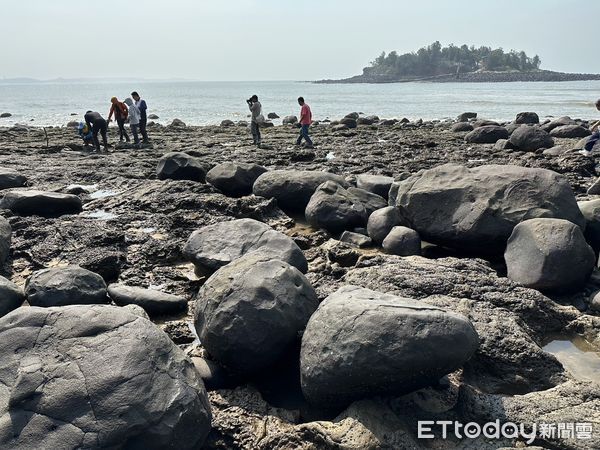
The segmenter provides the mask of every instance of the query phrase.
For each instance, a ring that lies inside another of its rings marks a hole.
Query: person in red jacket
[[[301,145],[302,139],[306,140],[306,148],[313,148],[313,143],[310,137],[308,132],[310,126],[312,122],[312,115],[311,110],[308,104],[306,104],[303,97],[299,97],[298,102],[301,107],[300,118],[299,122],[301,126],[300,134],[297,140],[296,145]]]
[[[108,117],[108,122],[110,123],[113,114],[115,115],[115,119],[119,127],[119,131],[120,141],[123,141],[124,138],[126,142],[129,142],[129,137],[125,129],[124,124],[128,117],[128,110],[126,105],[122,102],[118,101],[117,97],[111,97],[111,106]]]

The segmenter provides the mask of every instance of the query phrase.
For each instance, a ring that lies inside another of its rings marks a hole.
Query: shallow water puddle
[[[110,220],[114,219],[118,217],[116,214],[111,213],[104,210],[98,210],[81,214],[82,216],[94,219],[103,220]]]
[[[564,367],[567,370],[578,380],[600,381],[600,350],[594,347],[588,342],[580,336],[568,337],[563,336],[559,339],[553,340],[541,348],[545,351],[554,355]]]

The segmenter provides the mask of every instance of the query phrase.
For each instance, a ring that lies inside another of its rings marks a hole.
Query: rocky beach
[[[600,148],[583,151],[591,122],[564,117],[540,118],[535,112],[515,112],[514,121],[499,123],[468,113],[443,121],[395,119],[352,113],[338,120],[315,123],[311,130],[315,149],[293,146],[299,130],[294,117],[285,117],[283,125],[263,127],[263,146],[253,146],[247,123],[226,120],[219,126],[187,126],[182,121],[148,126],[152,146],[140,149],[118,144],[116,128],[109,129],[110,152],[96,153],[84,148],[73,126],[39,128],[22,125],[0,128],[0,256],[2,263],[0,318],[0,447],[19,448],[394,449],[600,448],[600,223]],[[432,439],[419,439],[418,420],[485,424],[496,421],[524,426],[524,434],[443,438],[435,426]],[[544,424],[555,426],[553,434],[540,432]]]

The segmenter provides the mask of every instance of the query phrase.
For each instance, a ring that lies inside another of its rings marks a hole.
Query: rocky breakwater
[[[152,126],[153,149],[117,149],[101,156],[87,153],[67,129],[48,129],[49,147],[41,129],[0,129],[0,164],[26,179],[9,183],[0,196],[28,190],[65,195],[76,208],[49,212],[40,200],[32,210],[4,207],[3,248],[0,321],[2,371],[3,424],[0,434],[4,447],[82,447],[275,448],[421,448],[425,445],[418,437],[418,420],[450,420],[462,423],[495,421],[522,423],[529,429],[541,422],[587,423],[598,430],[599,390],[593,363],[600,341],[597,296],[600,285],[596,263],[598,216],[595,195],[586,193],[596,180],[596,153],[578,153],[585,121],[563,118],[543,120],[533,113],[520,113],[512,123],[495,123],[463,114],[467,128],[498,127],[497,142],[471,142],[453,121],[410,121],[350,114],[334,125],[324,122],[314,127],[315,150],[292,147],[298,130],[291,124],[264,129],[265,148],[254,147],[245,127]],[[529,443],[525,437],[441,439],[440,435],[425,444],[439,449],[519,447]],[[595,430],[588,439],[539,435],[534,444],[549,448],[598,448],[600,443]],[[586,351],[555,352],[556,344],[584,342]],[[586,364],[573,365],[584,353]]]

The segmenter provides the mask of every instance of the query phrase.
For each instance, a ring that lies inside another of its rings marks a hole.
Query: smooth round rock
[[[400,395],[429,385],[445,375],[458,369],[473,355],[479,344],[478,335],[468,319],[460,315],[417,301],[353,286],[344,286],[324,300],[309,320],[302,338],[300,361],[302,390],[308,401],[314,404],[326,407],[344,406],[358,399],[380,395]]]
[[[368,216],[377,210],[387,206],[388,202],[381,196],[377,194],[370,192],[367,190],[351,186],[347,190],[350,194],[354,196],[362,203],[366,210]],[[363,225],[366,225],[366,221]]]
[[[22,289],[14,283],[0,275],[0,317],[5,315],[22,305],[25,299],[25,295]]]
[[[113,448],[168,448],[193,449],[201,447],[211,428],[211,413],[207,395],[201,380],[189,359],[161,330],[149,321],[134,315],[123,308],[105,305],[86,305],[48,308],[28,307],[19,308],[0,319],[0,357],[3,369],[0,376],[4,401],[0,403],[0,447],[5,448],[83,448],[90,449]]]
[[[551,136],[561,138],[581,138],[586,137],[592,134],[590,130],[578,124],[573,124],[571,125],[564,125],[553,128],[550,132]]]
[[[40,270],[34,273],[27,281],[25,287],[25,294],[30,305],[43,307],[62,306],[78,304],[99,304],[108,302],[106,283],[100,275],[77,266],[67,266]]]
[[[305,213],[306,219],[312,226],[325,229],[333,233],[338,233],[358,227],[364,226],[367,222],[368,214],[366,208],[358,197],[342,187],[341,185],[332,181],[328,181],[319,186],[311,198],[306,208]]]
[[[82,201],[78,196],[69,194],[36,190],[14,189],[16,190],[7,191],[0,202],[0,209],[8,209],[17,214],[25,216],[36,215],[44,217],[54,217],[66,214],[75,214],[82,211]]]
[[[508,241],[504,256],[506,262],[508,278],[526,287],[548,292],[572,292],[581,288],[589,277],[596,263],[596,257],[593,250],[586,242],[580,227],[566,220],[558,219],[538,218],[523,221],[515,227]]]
[[[206,181],[228,196],[235,197],[239,197],[251,194],[254,183],[259,176],[268,170],[256,164],[242,163],[225,162],[214,167],[206,174]]]
[[[203,161],[197,158],[182,152],[171,152],[162,156],[159,161],[157,167],[156,172],[158,179],[163,180],[167,179],[182,180],[188,180],[201,182],[205,181],[207,168]]]
[[[451,131],[454,132],[468,132],[473,131],[474,128],[473,125],[467,122],[458,122],[451,127]]]
[[[521,126],[514,131],[510,136],[509,141],[515,149],[523,151],[534,151],[540,148],[550,148],[554,146],[554,141],[551,135],[547,132],[536,126]]]
[[[174,295],[155,290],[132,286],[119,283],[114,283],[109,285],[107,291],[109,296],[117,305],[122,306],[133,304],[142,307],[150,316],[157,315],[175,313],[183,311],[187,308],[187,298]]]
[[[514,123],[519,124],[539,124],[539,117],[537,113],[533,112],[520,112],[522,113],[518,113],[514,122]]]
[[[465,141],[469,143],[482,143],[480,144],[488,143],[492,144],[496,142],[500,139],[508,139],[509,136],[506,128],[496,125],[483,125],[476,128],[465,136]]]
[[[27,182],[27,178],[13,169],[5,168],[0,168],[0,190],[11,188],[16,188],[25,186]]]
[[[394,227],[401,224],[401,218],[398,209],[394,206],[387,206],[372,213],[368,218],[367,229],[368,234],[375,243],[381,244],[386,237]]]
[[[208,275],[247,253],[254,251],[258,251],[273,258],[289,263],[305,274],[308,269],[308,264],[302,251],[292,239],[284,234],[274,230],[269,226],[253,219],[239,219],[231,221],[206,226],[194,231],[188,239],[183,249],[184,256],[194,264],[198,273]]]
[[[382,242],[382,247],[386,253],[387,253],[399,256],[421,255],[421,240],[418,233],[414,230],[403,226],[394,226]]]
[[[236,260],[214,273],[201,288],[197,296],[196,305],[195,328],[202,344],[213,358],[232,372],[244,376],[249,376],[274,364],[297,338],[318,305],[316,293],[308,281],[297,269],[282,261],[265,259],[261,254],[248,254]]]
[[[392,177],[381,175],[362,174],[357,176],[356,183],[357,187],[378,195],[382,197],[387,200],[390,187],[394,181],[394,178]]]

